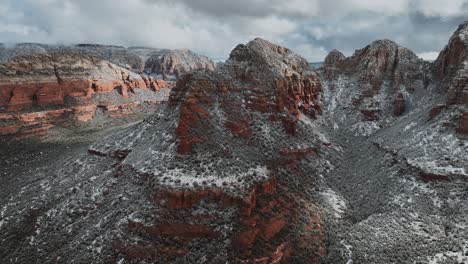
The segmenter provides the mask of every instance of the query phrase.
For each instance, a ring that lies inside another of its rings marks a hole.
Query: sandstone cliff
[[[440,54],[434,64],[434,74],[440,83],[443,89],[447,91],[448,103],[453,104],[468,104],[468,25],[468,20],[456,30],[450,39],[448,44]]]
[[[333,190],[325,194],[335,206],[337,217],[326,218],[339,228],[328,232],[335,244],[331,243],[328,248],[330,263],[410,263],[414,262],[431,263],[453,263],[466,261],[465,238],[468,234],[466,228],[455,228],[467,224],[468,205],[464,202],[467,198],[468,168],[468,144],[466,132],[468,105],[465,100],[466,90],[466,44],[468,23],[464,23],[456,31],[435,63],[422,61],[412,52],[388,40],[376,41],[348,57],[335,50],[328,55],[320,71],[324,95],[323,124],[334,146],[341,145],[332,157],[335,168],[323,178]],[[352,213],[351,220],[338,218],[346,210]],[[444,230],[442,237],[429,230]],[[455,226],[448,229],[443,226]]]
[[[140,103],[159,103],[166,100],[169,89],[173,84],[160,80],[155,80],[149,77],[131,72],[112,63],[94,57],[73,52],[55,52],[30,55],[19,55],[9,59],[7,63],[0,65],[0,134],[5,135],[32,135],[45,133],[48,128],[58,124],[90,121],[99,109],[109,112],[130,111]]]

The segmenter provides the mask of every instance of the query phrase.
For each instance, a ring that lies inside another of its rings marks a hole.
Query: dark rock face
[[[438,80],[442,90],[447,91],[448,103],[451,104],[468,104],[468,21],[463,24],[461,24],[450,39],[448,44],[440,54],[434,64],[434,74]]]
[[[440,54],[434,65],[434,75],[438,84],[441,93],[446,94],[447,100],[446,102],[448,111],[453,111],[454,115],[458,115],[461,117],[455,119],[455,124],[452,122],[449,123],[450,126],[455,127],[457,132],[461,134],[468,134],[467,130],[466,115],[468,100],[468,21],[458,27],[450,39],[448,44]]]
[[[468,112],[464,112],[460,117],[460,119],[459,124],[457,128],[457,132],[461,133],[462,134],[468,135]]]
[[[325,68],[328,66],[338,68],[343,73],[355,76],[361,84],[371,91],[378,92],[384,81],[389,81],[396,89],[399,85],[403,85],[409,90],[414,90],[417,86],[421,86],[420,82],[424,80],[423,61],[417,57],[414,53],[407,49],[399,46],[391,40],[378,40],[366,47],[356,51],[351,57],[346,58],[336,50],[331,52],[327,57],[323,66]]]
[[[340,71],[339,67],[341,62],[346,59],[345,55],[339,51],[335,49],[328,54],[324,61],[322,65],[323,73],[326,79],[331,79],[336,78]]]

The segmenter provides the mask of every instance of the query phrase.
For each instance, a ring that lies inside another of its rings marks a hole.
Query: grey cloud
[[[0,4],[0,42],[33,42],[73,44],[89,42],[130,46],[141,45],[168,48],[188,48],[215,58],[226,58],[233,47],[258,36],[287,46],[313,61],[321,61],[328,51],[336,48],[350,55],[354,49],[361,48],[376,39],[389,38],[419,53],[432,54],[442,49],[457,25],[464,21],[468,12],[468,0],[453,0],[449,1],[431,0],[400,0],[386,1],[364,0],[208,0],[63,0],[3,0]]]

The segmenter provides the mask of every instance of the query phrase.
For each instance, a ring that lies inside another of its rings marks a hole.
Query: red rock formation
[[[0,134],[5,135],[21,134],[34,135],[33,131],[44,133],[48,128],[61,124],[77,122],[86,122],[92,119],[96,113],[97,106],[102,106],[100,94],[110,94],[116,89],[123,98],[118,102],[113,102],[112,95],[104,109],[111,112],[111,116],[116,117],[133,112],[140,103],[145,102],[152,104],[165,99],[156,100],[150,97],[146,100],[129,98],[129,93],[134,94],[136,89],[148,89],[156,93],[163,89],[169,88],[174,84],[160,80],[155,80],[149,77],[136,74],[105,61],[98,60],[92,57],[71,53],[54,53],[52,54],[39,54],[28,56],[20,56],[10,59],[8,63],[0,65],[2,72],[0,76],[0,111],[2,108],[5,114],[10,114],[9,121],[0,123]]]
[[[342,61],[346,59],[346,56],[338,50],[334,49],[327,55],[322,66],[323,71],[323,75],[324,75],[326,79],[331,80],[337,78],[339,73],[341,72],[341,69]]]
[[[234,136],[242,137],[246,137],[247,138],[251,136],[252,132],[250,128],[249,122],[245,120],[240,120],[242,121],[227,121],[225,124],[226,128],[228,128]]]
[[[447,109],[447,105],[445,104],[439,104],[435,106],[434,106],[431,110],[429,114],[429,119],[432,119],[439,115],[446,107]]]
[[[152,209],[142,213],[146,215],[148,220],[129,222],[129,226],[115,242],[114,250],[130,261],[139,261],[145,259],[155,262],[171,262],[182,261],[181,257],[173,252],[188,252],[183,256],[193,262],[200,262],[198,252],[202,252],[206,262],[259,263],[293,263],[303,256],[307,263],[318,263],[324,254],[324,243],[319,210],[298,181],[304,186],[311,183],[316,167],[310,165],[322,159],[318,154],[322,143],[312,144],[316,140],[304,128],[301,119],[317,117],[321,110],[320,98],[321,86],[319,78],[305,60],[285,48],[258,38],[246,45],[240,45],[233,50],[229,60],[215,71],[196,71],[183,76],[172,91],[168,104],[161,115],[149,119],[138,128],[138,136],[124,139],[119,137],[106,139],[91,148],[90,153],[102,156],[111,156],[120,151],[126,151],[119,161],[124,177],[143,179]],[[135,235],[142,242],[137,245],[127,242]],[[288,143],[309,146],[297,149],[288,147]],[[160,253],[145,254],[141,248]],[[163,254],[168,247],[174,249],[168,254]],[[156,134],[164,134],[164,137],[152,137]]]
[[[452,110],[459,111],[460,117],[458,123],[453,124],[451,121],[448,125],[456,127],[456,132],[463,134],[468,134],[467,114],[465,109],[456,110],[458,109],[455,107],[451,107],[451,105],[457,105],[464,106],[468,105],[468,21],[459,26],[450,39],[448,44],[440,54],[434,64],[434,75],[442,93],[447,93],[447,106],[437,106],[431,110],[430,116],[432,117],[439,113],[444,108]]]
[[[444,91],[447,91],[448,99],[449,104],[468,104],[468,91],[466,88],[468,85],[468,21],[459,26],[459,27],[451,37],[448,44],[440,54],[435,62],[434,73]]]
[[[395,116],[400,116],[404,113],[406,108],[406,103],[403,95],[400,91],[400,93],[398,93],[395,99],[395,102],[393,103],[394,107],[394,111],[393,112]]]

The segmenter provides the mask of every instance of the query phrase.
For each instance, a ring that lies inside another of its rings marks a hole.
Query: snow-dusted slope
[[[392,57],[396,49],[391,42],[385,41],[374,43],[347,59],[337,51],[331,52],[321,70],[324,98],[323,124],[337,154],[331,156],[332,171],[323,178],[331,191],[324,195],[324,203],[329,216],[329,226],[338,227],[329,229],[332,244],[329,248],[329,259],[334,263],[468,263],[468,140],[464,127],[463,113],[468,112],[468,105],[463,98],[467,87],[465,65],[466,61],[465,52],[467,45],[462,40],[468,39],[465,22],[455,33],[435,64],[430,64],[420,61],[407,50]],[[330,204],[330,192],[343,202]],[[403,100],[399,101],[395,92],[402,94]],[[340,204],[346,204],[345,210],[336,206]],[[375,85],[374,89],[366,89]]]

